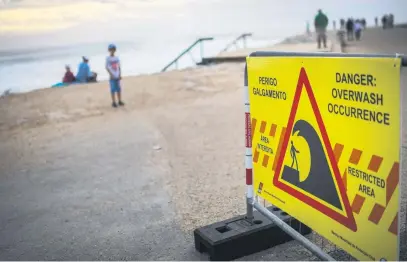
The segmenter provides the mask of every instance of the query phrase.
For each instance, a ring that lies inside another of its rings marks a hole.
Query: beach
[[[62,88],[42,89],[20,94],[13,94],[0,98],[0,182],[1,211],[0,256],[2,260],[206,260],[207,256],[194,251],[192,232],[195,228],[245,213],[244,127],[243,86],[244,63],[226,63],[204,67],[199,67],[148,75],[125,77],[122,81],[125,106],[115,109],[111,108],[108,82]],[[407,29],[396,28],[391,30],[367,29],[361,42],[350,44],[346,52],[359,52],[407,53]],[[241,260],[315,260],[314,255],[293,241],[245,258]],[[316,52],[316,43],[285,43],[265,50]],[[331,255],[338,259],[349,259],[342,253],[330,247]],[[405,217],[406,198],[404,194],[402,217]],[[407,135],[403,132],[403,147],[407,146]],[[311,235],[312,241],[322,241],[317,236]],[[403,176],[407,175],[407,169],[403,165]],[[332,40],[332,51],[337,50]]]

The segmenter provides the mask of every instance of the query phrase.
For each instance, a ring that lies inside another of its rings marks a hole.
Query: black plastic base
[[[201,253],[205,252],[209,254],[210,260],[230,260],[258,252],[292,240],[292,237],[288,235],[266,217],[256,211],[252,223],[247,220],[244,215],[240,216],[199,228],[194,231],[195,247]],[[292,218],[286,213],[275,207],[270,207],[269,210],[273,213],[278,216],[297,231],[304,235],[311,233],[311,229],[303,224],[300,224],[298,220]]]

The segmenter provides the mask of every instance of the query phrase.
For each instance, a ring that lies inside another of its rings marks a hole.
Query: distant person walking
[[[378,17],[375,17],[375,26],[378,27]]]
[[[116,108],[119,104],[119,106],[124,106],[124,103],[122,102],[121,93],[121,86],[120,82],[121,78],[121,69],[119,57],[115,56],[116,48],[116,47],[113,43],[108,46],[109,55],[110,54],[106,59],[106,69],[109,74],[110,78],[110,89],[112,101],[112,107]],[[116,99],[115,94],[117,94],[117,97],[118,103],[116,103]]]
[[[384,30],[385,28],[386,30],[388,21],[387,15],[383,15],[382,20],[381,18],[382,22],[382,26]]]
[[[348,41],[353,41],[354,39],[354,24],[353,19],[349,18],[348,19],[346,23],[346,25],[347,37]]]
[[[328,25],[329,21],[327,16],[323,13],[321,9],[319,9],[317,15],[315,16],[314,23],[315,28],[317,36],[318,49],[322,48],[321,47],[321,42],[323,42],[324,48],[327,48],[327,42],[326,29]]]
[[[336,21],[334,19],[333,24],[333,30],[336,30]]]

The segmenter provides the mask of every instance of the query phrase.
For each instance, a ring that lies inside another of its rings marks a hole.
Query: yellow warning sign
[[[399,244],[398,214],[399,208],[400,105],[400,59],[393,58],[331,57],[248,57],[247,62],[252,124],[254,186],[258,194],[316,231],[360,260],[398,260]]]

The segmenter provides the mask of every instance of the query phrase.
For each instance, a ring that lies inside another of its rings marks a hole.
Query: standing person
[[[344,30],[345,28],[345,21],[342,17],[340,20],[340,28]]]
[[[378,27],[378,17],[375,17],[375,26]]]
[[[336,21],[334,19],[333,24],[333,30],[336,30]]]
[[[310,25],[308,21],[307,20],[306,27],[306,32],[308,36],[311,36]]]
[[[320,10],[319,8],[318,13],[315,17],[314,22],[314,24],[317,35],[318,49],[322,48],[321,47],[321,41],[323,42],[324,48],[327,48],[326,29],[328,25],[329,21],[327,16],[323,13],[321,9]]]
[[[360,20],[358,18],[355,22],[354,27],[354,31],[356,40],[359,41],[361,36],[361,31],[362,33],[363,26]]]
[[[346,23],[346,25],[347,37],[348,41],[353,41],[353,26],[354,28],[353,20],[350,18],[349,17]]]
[[[382,25],[383,29],[386,29],[388,20],[387,17],[387,15],[383,15],[382,19],[381,19],[382,21]]]
[[[388,19],[389,28],[393,28],[394,26],[394,15],[393,14],[389,14]]]
[[[366,23],[366,19],[364,18],[363,17],[360,21],[362,25],[364,31],[366,28],[367,24]]]
[[[340,27],[338,31],[337,32],[337,37],[340,44],[341,50],[343,52],[346,45],[345,38],[346,31],[345,28],[345,21],[344,19],[340,19]]]
[[[115,56],[116,48],[116,47],[113,43],[108,46],[109,55],[110,54],[106,59],[106,69],[109,74],[110,78],[110,87],[112,102],[112,107],[116,108],[119,104],[119,106],[124,106],[124,103],[122,102],[121,95],[121,87],[120,83],[121,77],[121,69],[119,57]],[[117,97],[118,103],[116,103],[116,99],[115,94],[117,94]]]

